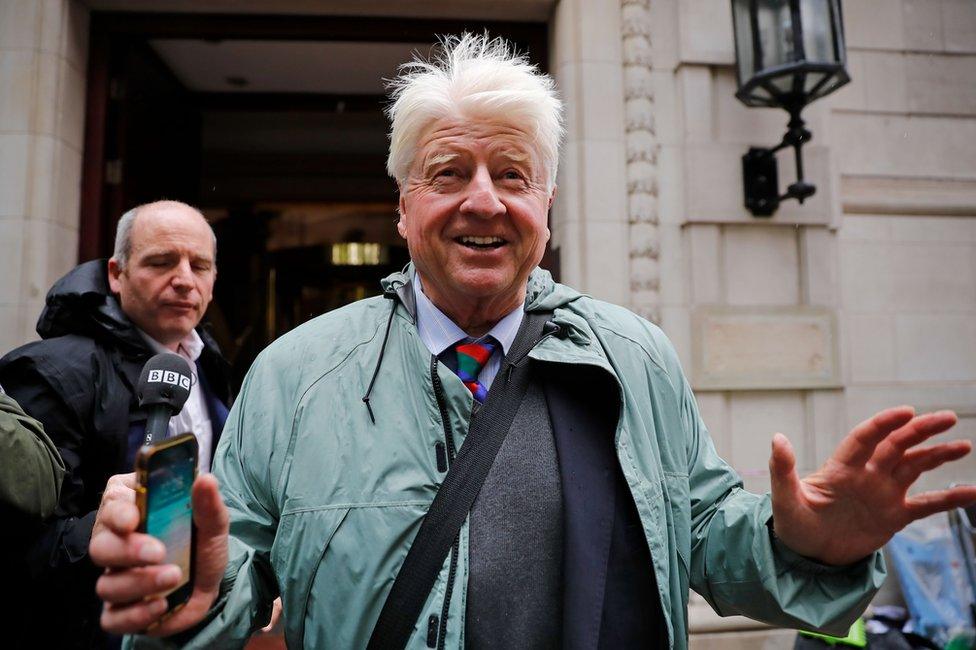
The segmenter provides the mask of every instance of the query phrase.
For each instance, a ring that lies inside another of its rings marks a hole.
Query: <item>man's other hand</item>
[[[194,483],[192,495],[194,520],[196,527],[195,585],[189,600],[183,608],[157,626],[146,632],[167,611],[166,599],[154,595],[176,586],[182,574],[177,566],[163,564],[166,549],[158,539],[138,532],[139,514],[135,499],[135,474],[112,476],[106,486],[94,525],[89,550],[94,563],[106,569],[96,584],[96,591],[105,604],[100,623],[106,631],[117,634],[145,632],[154,636],[166,636],[192,627],[203,619],[217,597],[220,582],[227,564],[229,516],[220,496],[216,479],[210,474],[199,476]]]
[[[862,559],[881,547],[897,532],[911,522],[938,512],[976,502],[976,486],[965,486],[908,496],[908,490],[921,474],[970,453],[972,442],[964,440],[919,446],[928,439],[951,428],[958,420],[952,411],[944,411],[916,416],[912,407],[902,406],[883,411],[855,427],[838,446],[834,453],[819,470],[801,480],[796,471],[796,461],[790,442],[781,434],[774,435],[770,463],[774,533],[793,551],[826,564],[843,565]]]

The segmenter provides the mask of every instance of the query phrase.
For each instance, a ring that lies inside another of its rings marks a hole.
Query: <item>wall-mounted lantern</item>
[[[738,77],[737,98],[750,107],[781,107],[790,113],[788,129],[780,144],[770,148],[751,147],[743,157],[745,205],[754,216],[771,216],[781,201],[794,198],[801,203],[815,192],[815,186],[804,181],[801,147],[813,137],[799,114],[807,104],[834,91],[851,80],[845,67],[846,57],[840,0],[732,0],[733,19]],[[796,163],[797,181],[789,186],[784,194],[779,193],[776,152],[789,146],[794,148]]]

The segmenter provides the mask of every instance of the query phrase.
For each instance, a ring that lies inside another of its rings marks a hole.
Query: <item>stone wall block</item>
[[[19,218],[0,218],[0,278],[4,278],[0,285],[0,305],[10,305],[20,303],[23,299],[20,292],[20,280],[23,269],[23,248],[22,243],[24,227],[24,221]]]
[[[35,49],[40,25],[42,3],[35,0],[5,0],[0,3],[0,49],[8,48]]]
[[[825,308],[803,307],[739,307],[701,306],[694,309],[692,322],[694,343],[691,378],[694,389],[736,390],[755,389],[806,389],[839,387],[841,383],[837,326],[834,311]]]
[[[84,128],[85,102],[78,99],[85,97],[87,83],[84,75],[71,66],[64,63],[62,58],[61,71],[61,80],[59,84],[57,135],[60,139],[77,151],[82,151],[84,140]]]
[[[69,67],[62,57],[46,52],[37,52],[36,57],[36,84],[33,121],[30,129],[32,133],[53,136],[58,136],[60,117],[64,103],[71,97],[75,103],[83,104],[77,97],[85,97],[85,85],[83,76],[81,87],[64,88],[64,73]]]
[[[35,108],[34,95],[37,72],[37,56],[35,52],[27,50],[8,50],[0,49],[0,132],[17,133],[28,133],[31,129],[31,123]]]
[[[976,311],[961,314],[945,313],[898,313],[894,315],[897,345],[898,379],[905,381],[976,381]]]
[[[58,193],[51,188],[56,188],[61,164],[61,156],[66,145],[49,135],[38,135],[31,139],[31,156],[29,160],[29,193],[26,213],[31,219],[54,220],[58,217]],[[77,206],[73,218],[75,228],[77,228]]]
[[[813,469],[822,465],[832,454],[840,440],[847,432],[844,410],[845,404],[843,390],[816,390],[807,392],[807,409],[812,423],[810,429],[813,446],[809,467]]]
[[[630,300],[629,284],[631,261],[628,255],[628,235],[629,227],[626,222],[588,221],[583,225],[584,241],[589,259],[585,268],[587,274],[584,291],[600,299],[617,304],[628,304]]]
[[[678,146],[662,146],[659,151],[658,158],[658,188],[659,221],[679,224],[685,222],[685,189],[684,160],[685,154],[683,148]]]
[[[568,139],[593,140],[610,140],[623,141],[624,107],[623,74],[621,65],[598,62],[567,63],[560,67],[557,79],[567,103],[566,125]]]
[[[843,14],[846,40],[848,48],[899,50],[904,48],[904,27],[901,2],[890,0],[857,0],[843,4]]]
[[[719,64],[728,64],[734,62],[734,50],[732,24],[731,3],[712,0],[683,0],[678,3],[679,15],[680,59],[684,62]]]
[[[905,243],[840,241],[840,251],[843,305],[848,312],[918,311],[931,310],[950,311],[976,311],[976,257],[972,246],[967,244],[953,245],[942,243]]]
[[[683,114],[684,128],[684,139],[686,143],[710,143],[715,139],[712,127],[712,74],[709,66],[693,65],[681,67],[678,74],[679,87],[681,91],[681,110]]]
[[[659,225],[659,253],[661,301],[663,305],[678,305],[687,306],[689,302],[686,272],[686,263],[687,258],[685,238],[681,227],[676,224]]]
[[[970,218],[925,216],[921,217],[912,217],[885,218],[890,226],[890,237],[893,241],[910,242],[943,242],[949,244],[959,244],[965,242],[976,243],[976,219]]]
[[[697,391],[695,396],[700,416],[708,431],[716,450],[721,457],[726,459],[730,458],[732,451],[729,417],[729,405],[728,392]]]
[[[904,69],[907,91],[907,110],[913,112],[976,116],[976,55],[941,56],[928,54],[924,55],[911,54],[905,57]]]
[[[628,222],[627,207],[627,180],[628,166],[625,161],[624,148],[622,142],[586,141],[587,154],[582,162],[581,177],[580,183],[586,186],[581,191],[581,218],[586,221],[598,220],[618,222],[624,224]]]
[[[63,37],[67,15],[67,5],[70,3],[65,0],[36,0],[41,5],[40,12],[39,38],[36,44],[43,51],[58,55],[62,55]]]
[[[906,49],[917,51],[943,51],[945,46],[942,24],[942,0],[902,0],[903,8],[904,42]]]
[[[934,116],[909,116],[889,115],[880,120],[877,115],[840,112],[835,112],[831,122],[832,155],[838,170],[842,175],[863,175],[972,180],[976,162],[976,119],[947,119]]]
[[[791,229],[755,226],[728,226],[724,232],[724,273],[726,288],[726,299],[729,305],[795,305],[800,303],[799,288],[798,250],[795,232]]]
[[[868,110],[890,112],[905,112],[908,106],[906,78],[905,55],[900,52],[874,51],[861,52],[862,59],[863,81],[865,86],[866,106]]]
[[[801,283],[802,291],[801,302],[810,305],[834,306],[839,303],[838,277],[837,270],[839,262],[836,251],[834,234],[824,227],[804,227],[800,235]]]
[[[841,227],[838,231],[838,238],[842,241],[886,241],[891,239],[893,221],[890,217],[875,215],[857,215],[844,215]]]
[[[950,52],[971,53],[976,53],[976,4],[970,0],[943,0],[943,29],[946,50]]]
[[[56,191],[57,202],[54,215],[50,217],[64,227],[77,231],[78,227],[78,216],[81,197],[81,187],[82,153],[66,145],[61,145],[57,168]]]
[[[808,467],[809,460],[805,453],[806,419],[802,394],[798,391],[758,391],[754,392],[731,393],[730,401],[731,453],[728,459],[736,470],[746,478],[768,477],[768,463],[773,433],[780,432],[787,436],[793,445],[799,467]]]
[[[25,134],[8,134],[0,133],[0,217],[23,217],[26,213],[27,164],[28,154],[33,137]]]
[[[851,313],[846,320],[848,325],[846,341],[848,349],[850,380],[854,383],[881,382],[889,381],[896,376],[896,353],[894,323],[892,315],[886,313],[874,314],[865,314]]]
[[[650,21],[653,64],[655,70],[668,71],[674,70],[678,66],[679,48],[678,23],[679,2],[664,2],[652,1],[650,5]]]
[[[660,319],[655,321],[666,333],[674,348],[679,359],[690,359],[691,354],[690,347],[690,317],[688,309],[684,306],[664,305],[659,308]]]
[[[580,29],[579,40],[579,50],[575,53],[578,60],[586,62],[599,62],[615,64],[619,68],[622,57],[621,28],[621,6],[619,0],[568,0],[578,3],[578,16]]]
[[[48,289],[61,277],[74,266],[73,260],[65,258],[60,251],[77,249],[77,233],[56,223],[43,220],[33,219],[25,222],[24,244],[32,253],[24,259],[24,269],[22,279],[25,299],[29,301],[43,301]],[[40,312],[34,312],[33,319],[38,316]]]
[[[691,300],[695,305],[712,304],[719,304],[724,301],[722,283],[723,272],[722,267],[722,244],[719,226],[694,224],[686,227],[687,235],[690,241],[690,252],[689,259],[693,261],[688,265],[691,281],[692,293]]]

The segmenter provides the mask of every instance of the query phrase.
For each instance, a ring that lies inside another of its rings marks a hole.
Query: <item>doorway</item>
[[[79,260],[110,256],[117,217],[133,206],[165,197],[199,206],[217,232],[219,274],[208,320],[239,382],[259,351],[281,334],[323,312],[380,292],[379,280],[408,262],[406,247],[396,232],[396,186],[385,174],[388,124],[383,114],[384,83],[413,52],[428,53],[440,34],[485,30],[511,40],[544,70],[548,64],[546,23],[381,18],[93,12],[91,29]]]

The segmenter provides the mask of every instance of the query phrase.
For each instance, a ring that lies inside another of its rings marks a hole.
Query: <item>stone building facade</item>
[[[603,299],[626,305],[661,324],[677,346],[718,449],[740,472],[751,489],[768,488],[767,457],[772,432],[783,431],[797,449],[801,470],[813,470],[851,426],[887,405],[907,403],[922,409],[955,408],[961,419],[951,436],[976,440],[976,4],[970,0],[847,0],[843,5],[851,84],[803,112],[815,139],[804,150],[807,177],[819,190],[804,206],[787,201],[771,219],[755,219],[742,206],[741,156],[750,145],[769,146],[779,141],[788,118],[782,110],[744,108],[733,96],[736,88],[730,5],[726,0],[528,0],[433,2],[263,1],[0,0],[0,351],[30,339],[47,287],[76,262],[89,12],[127,10],[274,12],[500,17],[549,23],[549,66],[567,102],[567,134],[553,215],[553,244],[560,252],[561,280]],[[699,603],[692,607],[697,646],[728,643],[721,630],[750,626],[740,619],[720,620]],[[966,460],[929,477],[929,488],[976,477],[976,460]],[[789,647],[789,634],[766,631],[735,633],[745,648],[763,640]],[[780,158],[780,179],[793,179],[791,161]]]

